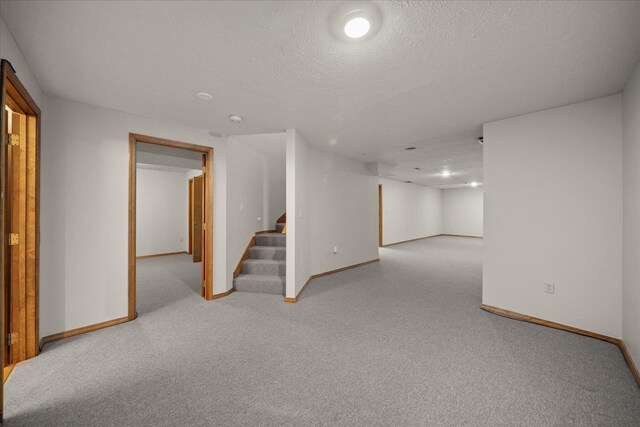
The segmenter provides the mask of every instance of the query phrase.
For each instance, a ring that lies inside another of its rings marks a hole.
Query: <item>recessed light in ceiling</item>
[[[330,138],[328,141],[329,144],[333,146],[334,145],[336,145],[338,141],[337,140],[336,138]]]
[[[472,182],[470,183],[471,187],[476,187],[480,184],[479,183],[474,181],[475,182]]]
[[[451,176],[451,172],[448,170],[444,170],[441,172],[441,176],[445,177],[449,177]]]
[[[233,115],[233,114],[229,116],[229,120],[234,123],[240,123],[243,121],[243,117],[238,115]]]
[[[213,96],[211,94],[203,92],[201,92],[196,95],[199,99],[200,99],[204,101],[208,101],[212,100]]]
[[[350,20],[345,24],[344,31],[347,36],[354,39],[361,38],[369,32],[370,28],[370,22],[366,18],[362,17],[357,17]]]
[[[421,169],[422,168],[416,167],[415,166],[414,170],[420,171]]]
[[[406,147],[405,150],[411,151],[409,150],[414,150],[417,148],[415,147]]]
[[[408,180],[406,181],[404,182],[406,183],[413,183],[413,181]]]

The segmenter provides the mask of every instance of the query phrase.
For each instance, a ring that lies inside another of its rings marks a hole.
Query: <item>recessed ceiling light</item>
[[[233,114],[229,116],[229,120],[234,123],[240,123],[243,121],[243,117],[238,115],[233,115]]]
[[[362,17],[357,17],[348,21],[344,27],[344,31],[347,36],[355,39],[360,38],[364,36],[369,32],[370,28],[370,24],[368,20]]]
[[[479,183],[474,181],[475,182],[472,182],[470,183],[471,187],[476,187],[480,184]]]
[[[444,170],[441,172],[441,176],[445,177],[449,177],[451,176],[451,172],[448,170]]]
[[[406,181],[404,182],[406,183],[413,183],[413,181],[408,180]]]
[[[208,101],[212,100],[213,96],[211,94],[203,92],[201,92],[196,95],[199,99],[200,99],[204,101]]]
[[[330,138],[328,141],[329,144],[333,146],[334,145],[336,145],[338,141],[337,140],[336,138]]]
[[[414,150],[417,148],[415,147],[406,147],[405,150]]]
[[[420,171],[421,169],[422,168],[416,167],[415,166],[414,170]]]

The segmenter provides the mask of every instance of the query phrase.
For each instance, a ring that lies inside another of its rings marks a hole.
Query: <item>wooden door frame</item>
[[[193,192],[193,178],[190,178],[187,183],[188,191],[188,249],[187,253],[192,256],[193,248],[192,224],[193,218],[192,206]]]
[[[383,201],[382,184],[378,184],[378,218],[379,222],[378,227],[378,246],[381,247],[383,246]]]
[[[26,358],[37,356],[39,352],[39,268],[40,250],[39,246],[40,226],[40,158],[41,126],[41,111],[38,106],[19,79],[10,63],[3,58],[0,63],[0,108],[2,112],[0,116],[0,129],[4,129],[4,111],[9,99],[15,104],[14,108],[19,107],[21,113],[27,116],[27,143],[26,154],[27,170],[26,193],[27,203],[25,209],[27,235],[19,237],[24,243],[27,253],[34,253],[27,256],[25,267],[26,278],[25,283],[25,324],[19,327],[24,335],[25,352]],[[0,248],[0,330],[4,331],[4,310],[5,268],[4,261],[7,244],[7,234],[9,230],[5,230],[5,203],[4,194],[0,208],[0,234],[2,241]],[[6,163],[4,147],[7,143],[7,135],[3,134],[0,139],[2,143],[0,159],[0,187],[5,195],[5,167]],[[0,360],[4,361],[5,339],[4,333],[0,333]],[[0,420],[2,419],[3,405],[3,387],[0,381]],[[29,166],[33,167],[35,171],[29,174]],[[35,153],[30,153],[29,149],[33,150],[35,142]],[[29,213],[30,205],[34,211]]]
[[[129,133],[129,198],[128,221],[128,317],[131,321],[137,316],[136,311],[136,143],[138,142],[182,149],[193,151],[203,154],[203,174],[205,178],[205,216],[204,220],[205,234],[203,265],[203,269],[205,273],[204,290],[204,298],[208,300],[214,299],[213,286],[213,276],[214,272],[213,265],[213,193],[214,177],[213,173],[214,155],[214,149],[210,147],[132,133]]]

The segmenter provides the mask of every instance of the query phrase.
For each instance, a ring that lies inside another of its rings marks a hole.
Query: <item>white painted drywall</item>
[[[623,155],[623,258],[622,281],[622,337],[636,365],[640,368],[640,66],[639,64],[625,88],[622,95]]]
[[[2,18],[0,16],[0,58],[8,60],[15,70],[17,76],[25,87],[33,99],[40,108],[44,114],[45,110],[44,106],[45,98],[43,93],[37,81],[20,49]]]
[[[315,196],[311,194],[309,166],[310,162],[309,148],[299,133],[294,129],[287,129],[286,134],[286,181],[287,225],[286,243],[287,247],[286,260],[286,298],[295,298],[311,276],[311,262],[310,258],[311,250],[310,205],[310,198]]]
[[[263,200],[264,156],[231,136],[228,140],[227,153],[227,278],[227,286],[232,286],[233,272],[239,261],[247,245],[256,232],[264,229],[263,210]]]
[[[377,177],[370,174],[365,163],[340,156],[309,149],[310,199],[311,243],[311,274],[317,274],[373,260],[378,258],[378,230]],[[333,249],[336,245],[338,250],[334,255]]]
[[[483,303],[617,338],[621,337],[621,251],[622,245],[621,98],[620,94],[602,98],[484,124],[484,252]],[[555,294],[544,293],[544,282],[555,282]]]
[[[274,229],[276,220],[286,211],[286,132],[278,133],[235,136],[232,138],[241,142],[253,149],[264,155],[264,165],[263,169],[264,175],[263,181],[264,189],[264,212],[263,216],[265,229]]]
[[[48,113],[45,118],[42,146],[41,213],[40,332],[42,336],[122,317],[127,316],[128,178],[129,147],[128,142],[130,132],[138,133],[214,147],[214,294],[227,291],[226,269],[226,140],[209,136],[208,129],[196,129],[80,103],[47,95]]]
[[[385,245],[442,234],[442,190],[430,187],[381,178],[379,178],[379,182],[382,186],[383,212],[383,244]]]
[[[481,186],[476,188],[462,188],[446,189],[442,190],[442,206],[443,212],[442,216],[443,220],[442,233],[454,235],[483,237],[483,190]]]
[[[189,174],[185,171],[181,171],[162,169],[152,169],[138,165],[137,170],[136,211],[137,223],[136,230],[137,234],[136,245],[136,251],[138,256],[188,251],[188,223],[189,199],[188,190]],[[200,175],[202,171],[193,170],[192,174]]]

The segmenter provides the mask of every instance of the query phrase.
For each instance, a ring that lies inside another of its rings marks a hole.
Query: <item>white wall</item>
[[[370,175],[366,163],[310,149],[296,130],[287,130],[287,275],[286,298],[296,297],[311,275],[330,271],[368,261],[378,259],[377,234],[377,177]],[[337,253],[333,253],[334,246],[338,247]]]
[[[188,222],[189,203],[188,184],[190,176],[186,171],[167,170],[137,166],[137,172],[136,211],[137,225],[136,251],[138,256],[188,251],[189,220]],[[191,173],[198,175],[203,173],[199,170]]]
[[[18,77],[40,109],[45,113],[45,105],[44,107],[45,98],[43,93],[27,62],[2,18],[0,16],[0,58],[8,60],[13,66]]]
[[[382,186],[383,212],[383,244],[385,245],[442,234],[442,190],[430,187],[381,178],[379,182]],[[375,211],[377,215],[377,205]]]
[[[376,259],[378,258],[378,230],[377,177],[370,174],[365,163],[335,155],[309,149],[310,195],[311,243],[311,274],[317,274]],[[334,245],[338,247],[338,253],[333,253]]]
[[[276,220],[286,211],[286,133],[273,133],[271,134],[263,134],[234,136],[233,139],[241,142],[256,151],[264,155],[264,164],[263,168],[264,176],[263,180],[264,206],[263,212],[264,224],[265,229],[274,229]]]
[[[127,316],[128,178],[128,138],[130,132],[138,133],[214,147],[214,294],[226,291],[226,143],[224,139],[211,137],[206,129],[196,129],[48,96],[42,143],[41,214],[40,335],[44,336],[63,331],[121,317]]]
[[[623,220],[622,319],[622,337],[637,366],[640,367],[640,64],[622,93],[623,113],[622,123],[623,129]]]
[[[233,278],[233,272],[251,238],[259,231],[265,228],[262,217],[263,213],[263,198],[264,156],[246,145],[230,137],[228,141],[227,154],[227,279],[227,287],[231,290]]]
[[[607,97],[484,124],[484,252],[483,303],[614,337],[621,337],[621,250],[622,244],[621,95]],[[555,282],[555,295],[543,292],[545,282]]]
[[[462,188],[444,189],[442,192],[442,201],[443,217],[442,233],[453,235],[483,237],[483,190],[480,186],[476,188]]]
[[[309,170],[310,162],[309,148],[299,133],[294,129],[287,129],[286,134],[286,184],[287,226],[286,243],[287,247],[286,260],[286,298],[295,298],[302,289],[311,275],[311,262],[310,257],[311,251],[310,198],[316,196],[310,194],[311,187]]]

